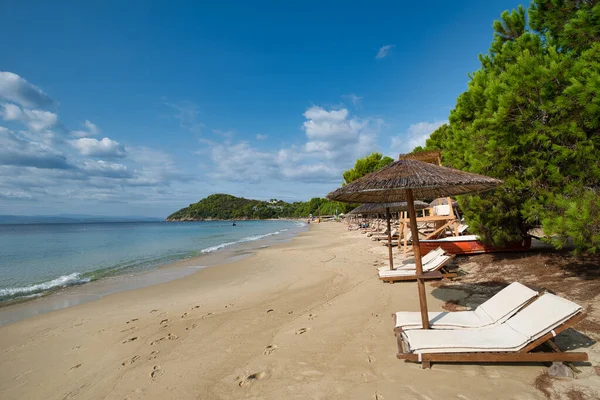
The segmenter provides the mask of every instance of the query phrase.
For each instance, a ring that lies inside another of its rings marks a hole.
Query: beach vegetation
[[[493,191],[459,198],[459,203],[470,229],[488,242],[498,245],[521,238],[532,228],[541,226],[549,241],[558,248],[572,242],[577,252],[597,253],[600,249],[600,1],[534,0],[528,10],[522,7],[502,13],[501,18],[493,23],[494,35],[489,51],[479,56],[480,68],[469,76],[468,89],[459,96],[449,118],[449,123],[436,130],[427,141],[425,147],[416,150],[443,150],[443,165],[502,179],[505,184]]]
[[[337,202],[321,198],[314,198],[306,202],[297,202],[289,203],[281,200],[273,199],[266,201],[248,199],[227,194],[213,194],[168,216],[166,221],[209,220],[264,219],[287,218],[305,218],[311,215],[315,216],[322,215],[332,215],[346,212],[346,204]]]
[[[351,182],[392,163],[394,160],[388,156],[384,156],[380,153],[375,152],[367,156],[356,160],[354,167],[343,172],[343,186]]]

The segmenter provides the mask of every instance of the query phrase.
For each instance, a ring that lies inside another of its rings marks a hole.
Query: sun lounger
[[[551,340],[557,335],[582,320],[586,316],[580,306],[570,301],[546,292],[536,300],[503,323],[480,328],[454,330],[424,329],[406,330],[397,336],[399,349],[397,358],[422,363],[423,368],[430,367],[431,362],[559,362],[587,361],[587,354],[582,352],[561,352]],[[547,342],[554,352],[531,352]]]
[[[457,228],[457,232],[460,234],[462,234],[467,230],[469,226],[465,224],[459,224]]]
[[[387,231],[382,234],[376,235],[371,236],[372,240],[378,240],[376,241],[384,240],[388,240]],[[393,230],[392,228],[391,235],[392,239],[398,239],[398,233],[396,228],[394,228]]]
[[[426,262],[422,262],[422,267],[423,275],[420,277],[427,280],[457,277],[455,273],[448,272],[445,267],[456,256],[452,254],[442,254]],[[405,269],[401,268],[393,270],[382,270],[378,271],[380,280],[392,283],[398,281],[417,280],[416,269]]]
[[[447,312],[428,312],[431,329],[456,329],[479,328],[502,323],[512,316],[538,296],[537,292],[523,285],[518,282],[514,282],[480,305],[475,310],[469,311]],[[395,321],[395,326],[394,330],[397,334],[407,330],[422,328],[421,316],[420,312],[398,312],[394,315]]]
[[[416,270],[416,266],[415,261],[413,257],[405,259],[393,259],[394,270]],[[440,247],[439,247],[432,251],[431,251],[421,258],[423,266],[439,256],[444,255],[445,251]],[[378,271],[390,270],[388,266],[378,267]]]

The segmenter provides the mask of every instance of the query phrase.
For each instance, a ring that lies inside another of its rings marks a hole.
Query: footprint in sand
[[[153,371],[150,374],[151,378],[155,379],[156,378],[164,374],[164,372],[159,365],[157,365],[153,367]]]
[[[269,355],[275,351],[278,347],[277,345],[273,344],[267,346],[264,351],[264,355]]]
[[[270,313],[274,311],[274,309],[269,309],[265,312]]]
[[[180,317],[183,318],[184,318],[188,316],[188,313],[187,312],[185,313]]]
[[[210,312],[206,314],[201,317],[203,319],[208,317],[212,315],[212,313]]]
[[[77,364],[72,367],[69,369],[71,370],[79,368],[82,364]]]
[[[138,355],[136,355],[131,358],[127,360],[122,362],[121,365],[124,366],[132,364],[141,357]]]
[[[312,328],[301,328],[296,331],[295,332],[296,335],[301,335],[309,331]]]
[[[375,393],[373,398],[376,400],[384,400],[384,399],[383,395],[378,392]]]
[[[267,377],[267,373],[263,371],[263,372],[254,373],[240,379],[239,383],[237,384],[241,387],[246,387],[248,386],[255,381],[263,379]]]
[[[150,354],[149,353],[148,360],[153,360],[157,358],[158,356],[159,351],[158,350],[154,350],[156,351],[152,351]]]
[[[136,327],[135,326],[119,331],[122,333],[130,331],[136,329]]]
[[[167,324],[169,320],[167,319],[163,319],[162,321],[161,319],[160,325],[165,325]]]
[[[311,320],[317,317],[317,315],[315,314],[311,314],[313,313],[309,314],[308,319]]]
[[[200,305],[196,305],[192,307],[191,310],[197,309],[200,308]]]
[[[138,318],[134,318],[130,320],[125,323],[128,324],[139,320]]]
[[[191,325],[188,327],[186,327],[186,331],[187,330],[195,329],[197,327],[197,323],[196,325],[195,323]]]
[[[150,311],[150,313],[154,313],[160,311],[158,309],[154,309]]]
[[[169,333],[167,337],[169,341],[170,340],[174,340],[178,339],[178,336],[174,334]]]
[[[165,337],[161,337],[161,338],[155,340],[150,343],[151,346],[155,345],[159,343],[165,339]]]
[[[124,344],[130,342],[132,342],[138,339],[138,337],[132,337],[128,339],[126,339],[126,340],[122,342]]]

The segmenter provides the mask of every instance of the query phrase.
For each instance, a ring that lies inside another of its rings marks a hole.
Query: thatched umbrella
[[[414,205],[414,198],[425,199],[433,199],[439,197],[446,197],[488,190],[492,189],[502,184],[501,180],[409,159],[402,159],[354,181],[328,194],[327,198],[331,200],[353,203],[382,203],[404,201],[408,202],[408,210],[411,228],[414,254],[423,328],[428,330],[429,326],[425,289]]]
[[[353,210],[352,211],[353,213],[365,215],[372,214],[386,214],[387,224],[387,235],[390,270],[393,270],[393,255],[392,246],[391,223],[391,217],[390,213],[393,212],[408,211],[408,202],[394,202],[392,203],[366,203],[361,205]],[[427,203],[420,201],[414,201],[414,209],[419,210],[429,207]]]
[[[406,202],[396,202],[392,203],[367,203],[363,204],[352,210],[349,214],[365,215],[376,214],[384,214],[388,212],[395,212],[406,211],[408,210],[408,206]],[[429,207],[429,204],[424,202],[416,201],[414,205],[415,210],[420,210]]]

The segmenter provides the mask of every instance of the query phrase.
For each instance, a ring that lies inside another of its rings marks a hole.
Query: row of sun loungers
[[[575,303],[550,293],[540,293],[515,281],[473,310],[454,312],[428,312],[430,329],[422,330],[421,312],[397,312],[394,316],[394,330],[398,344],[397,358],[421,364],[423,368],[430,368],[432,362],[507,362],[511,363],[528,362],[574,362],[587,361],[588,357],[585,352],[563,352],[553,343],[553,338],[586,317],[582,307]],[[446,266],[456,257],[438,248],[422,257],[423,279],[453,278],[457,274],[449,271]],[[391,271],[389,266],[378,267],[379,279],[385,282],[409,281],[417,279],[415,259],[394,259],[394,267]]]

